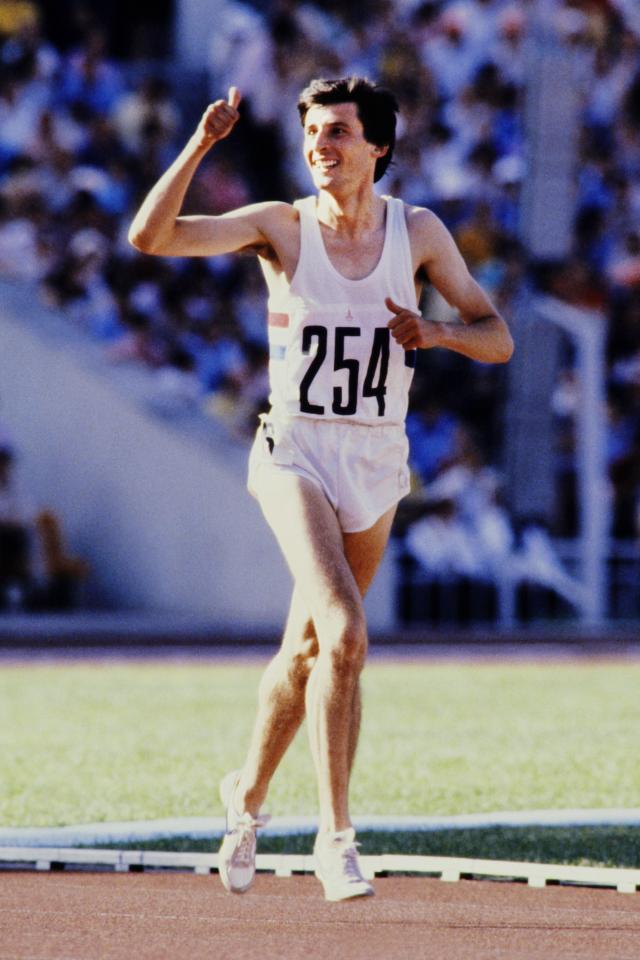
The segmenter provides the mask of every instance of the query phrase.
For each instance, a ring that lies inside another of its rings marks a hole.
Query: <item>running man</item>
[[[319,792],[319,829],[314,848],[316,871],[329,901],[373,894],[373,887],[362,877],[348,805],[348,787],[358,739],[361,709],[359,678],[368,648],[363,599],[384,553],[397,503],[409,490],[404,420],[417,349],[446,348],[483,362],[507,362],[514,348],[506,324],[470,274],[448,230],[432,212],[374,192],[393,155],[397,107],[393,95],[364,79],[353,77],[333,81],[315,80],[302,92],[298,107],[304,131],[303,150],[317,194],[294,203],[262,202],[218,216],[179,216],[185,194],[198,165],[215,143],[229,135],[239,118],[240,91],[210,105],[183,151],[150,192],[130,227],[129,240],[140,251],[165,256],[209,256],[239,251],[256,253],[268,286],[271,411],[262,417],[250,456],[249,485],[277,539],[295,582],[282,646],[261,679],[256,722],[245,765],[222,780],[221,793],[227,816],[227,831],[220,850],[219,869],[224,886],[235,893],[248,890],[255,873],[256,830],[266,819],[259,814],[276,768],[306,715]],[[462,323],[437,323],[421,317],[418,304],[421,287],[428,280],[459,313]]]

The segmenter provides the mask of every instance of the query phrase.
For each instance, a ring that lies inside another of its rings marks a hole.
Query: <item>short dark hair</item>
[[[352,102],[356,104],[358,117],[362,124],[365,139],[378,147],[387,146],[388,151],[375,162],[374,182],[378,182],[387,170],[392,158],[396,137],[396,115],[399,109],[396,98],[391,92],[367,79],[355,75],[334,80],[314,79],[300,94],[298,106],[301,121],[304,127],[306,115],[311,106]]]

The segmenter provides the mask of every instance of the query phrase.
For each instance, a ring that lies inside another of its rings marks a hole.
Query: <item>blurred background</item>
[[[267,391],[266,296],[256,261],[242,257],[174,259],[141,256],[126,243],[128,224],[146,192],[177,154],[209,101],[225,96],[231,83],[242,90],[241,123],[205,160],[187,196],[185,211],[218,213],[264,199],[292,200],[313,190],[303,163],[296,96],[312,77],[363,74],[393,89],[401,105],[398,145],[380,190],[434,210],[450,228],[473,274],[492,297],[512,328],[517,350],[508,367],[483,365],[442,350],[419,355],[408,423],[414,489],[399,510],[392,544],[367,604],[373,634],[384,639],[441,637],[468,628],[517,635],[536,625],[604,634],[638,621],[640,606],[640,9],[636,0],[363,0],[352,8],[336,1],[158,0],[152,3],[2,0],[0,15],[0,633],[17,636],[26,621],[50,631],[52,611],[76,631],[78,619],[118,613],[121,630],[149,615],[161,633],[192,623],[211,637],[275,635],[286,613],[291,580],[245,483],[247,452]],[[428,288],[421,308],[431,319],[452,320],[447,304]]]

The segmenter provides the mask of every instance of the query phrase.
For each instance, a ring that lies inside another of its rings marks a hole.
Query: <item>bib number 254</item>
[[[348,416],[356,414],[358,404],[360,373],[360,361],[346,356],[348,339],[361,336],[361,328],[338,325],[335,329],[335,340],[333,346],[333,371],[347,370],[347,390],[340,386],[334,386],[331,410],[334,414]],[[362,385],[362,396],[366,398],[374,397],[377,402],[378,416],[384,416],[386,387],[389,360],[390,332],[387,327],[379,327],[374,330],[371,353]],[[307,325],[302,331],[302,353],[309,354],[315,341],[316,347],[315,354],[300,384],[300,412],[322,416],[325,412],[325,406],[310,401],[309,392],[313,381],[327,358],[329,350],[329,330],[322,325]]]

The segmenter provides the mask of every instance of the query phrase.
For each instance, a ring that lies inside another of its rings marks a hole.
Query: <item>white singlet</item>
[[[276,418],[307,417],[342,420],[368,424],[404,423],[407,411],[409,389],[415,364],[415,351],[406,351],[392,339],[387,323],[393,315],[384,304],[386,296],[413,311],[418,309],[403,201],[386,196],[387,209],[384,246],[378,263],[367,277],[355,281],[342,276],[331,262],[326,251],[316,213],[316,196],[294,202],[300,214],[300,253],[297,268],[289,286],[285,284],[269,297],[270,405]]]
[[[294,203],[300,214],[300,256],[290,285],[282,275],[269,296],[270,413],[262,417],[250,457],[248,487],[259,500],[261,486],[283,470],[303,476],[320,486],[331,504],[345,533],[369,529],[375,521],[409,491],[408,448],[404,427],[416,350],[406,351],[395,342],[387,325],[393,315],[384,304],[387,297],[417,313],[418,309],[403,202],[386,196],[385,240],[379,261],[367,278],[352,280],[341,275],[328,258],[316,213],[315,195]]]

